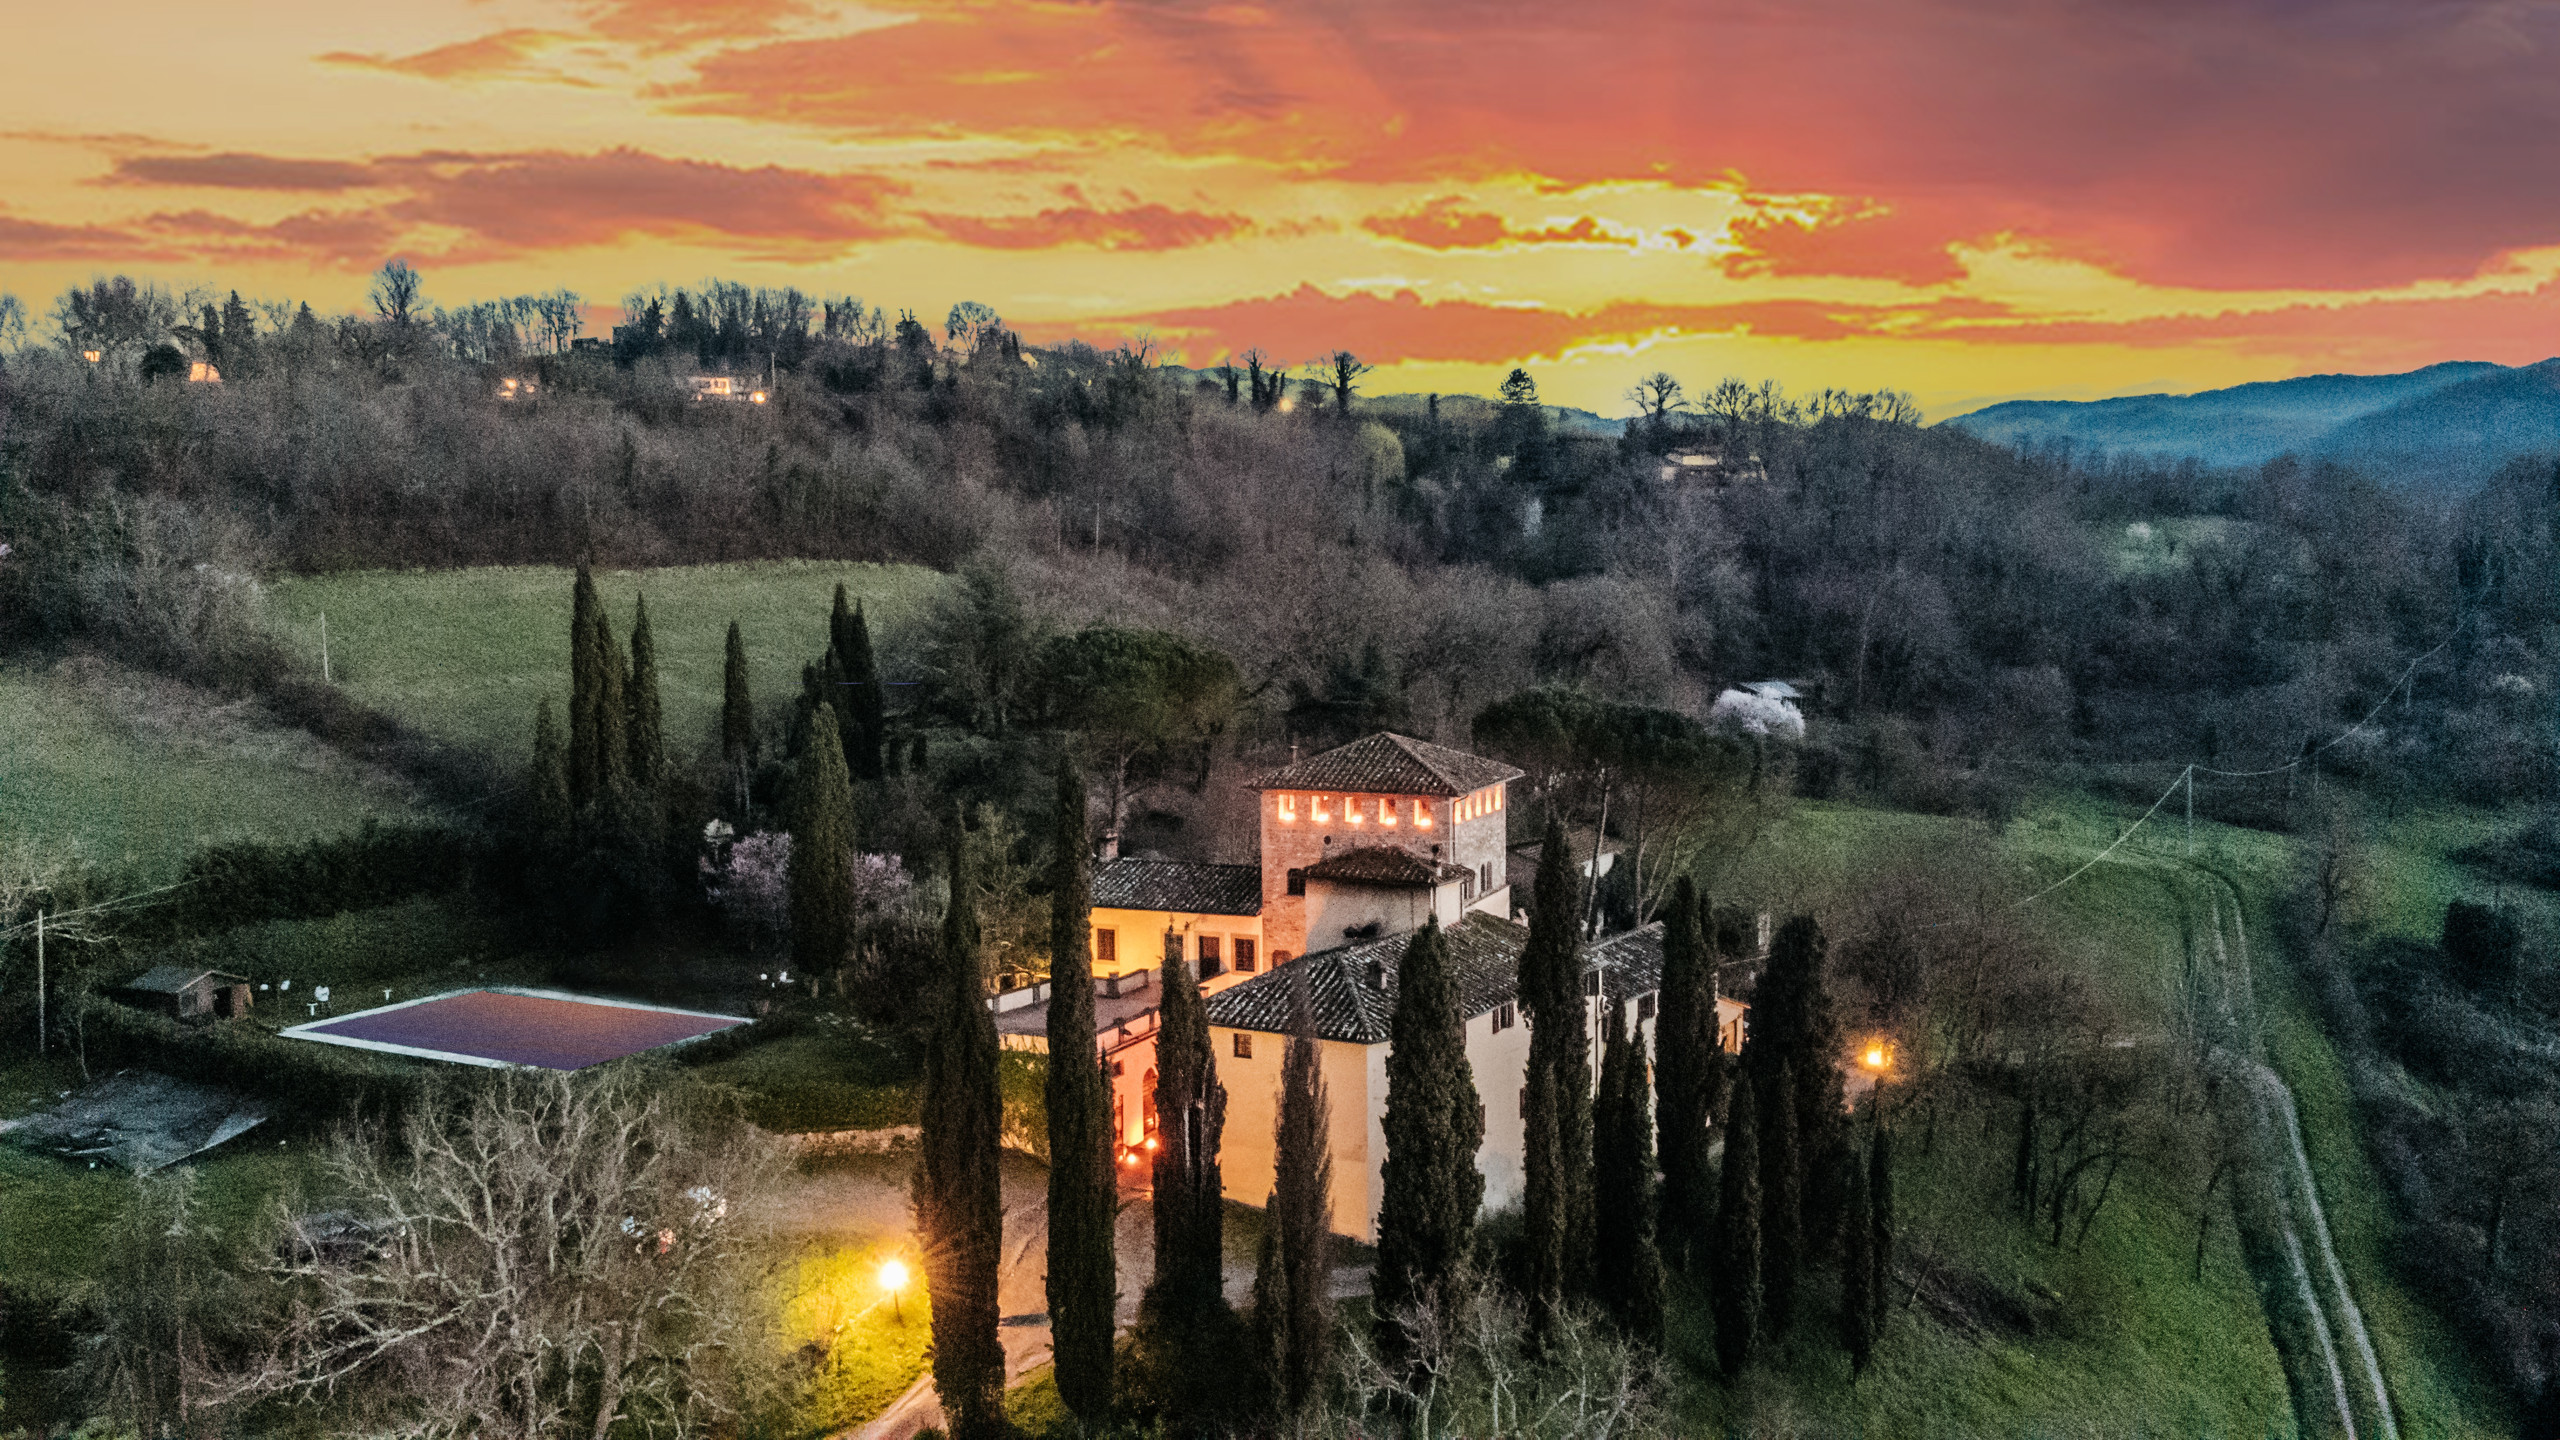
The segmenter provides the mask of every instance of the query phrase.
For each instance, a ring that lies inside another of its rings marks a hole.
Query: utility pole
[[[46,912],[39,909],[36,921],[37,959],[37,999],[39,1054],[44,1054],[46,1050],[45,1011],[46,966],[45,947]]]
[[[2190,765],[2187,769],[2185,777],[2186,799],[2186,853],[2190,859],[2194,853],[2194,807],[2193,784],[2194,766]]]
[[[325,610],[319,616],[321,642],[323,655],[324,683],[331,683],[329,647]]]

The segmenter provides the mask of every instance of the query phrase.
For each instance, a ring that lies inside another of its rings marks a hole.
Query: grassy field
[[[1828,1334],[1799,1332],[1779,1363],[1738,1390],[1695,1386],[1693,1418],[1710,1430],[1749,1421],[1838,1434],[2041,1433],[2265,1434],[2291,1429],[2284,1376],[2224,1216],[2201,1285],[2187,1279],[2194,1212],[2146,1175],[2112,1202],[2080,1255],[2050,1249],[2002,1216],[2002,1196],[1960,1194],[1967,1165],[1901,1156],[1916,1241],[2015,1292],[2040,1287],[2059,1297],[2058,1313],[2086,1318],[2048,1334],[1970,1339],[1907,1313],[1892,1323],[1869,1381],[1854,1387]],[[2183,820],[2147,826],[2111,857],[2030,908],[2133,1023],[2165,1018],[2179,979],[2186,929],[2211,871],[2241,885],[2270,1058],[2294,1090],[2312,1166],[2337,1243],[2385,1370],[2406,1436],[2488,1436],[2510,1432],[2508,1408],[2459,1340],[2405,1282],[2392,1206],[2363,1149],[2341,1061],[2313,1018],[2276,936],[2269,905],[2294,879],[2295,842],[2267,833],[2200,823],[2195,863],[2187,861]],[[1830,908],[1844,880],[1916,854],[1977,856],[1983,874],[2032,893],[2060,880],[2119,837],[2140,812],[2074,795],[2044,797],[1996,834],[1978,823],[1801,803],[1717,889],[1717,899],[1780,911]],[[2396,817],[2367,856],[2360,920],[2380,930],[2432,940],[2446,900],[2486,886],[2448,856],[2501,826],[2496,816],[2450,812]],[[2543,895],[2523,903],[2559,910]]]
[[[320,621],[326,615],[331,674],[352,695],[444,738],[514,760],[529,755],[537,699],[549,694],[564,717],[569,687],[571,571],[545,566],[426,572],[364,572],[277,581],[268,591],[269,628],[316,665],[320,659]],[[657,651],[669,743],[681,751],[708,742],[720,705],[726,628],[738,621],[750,658],[751,687],[761,707],[797,694],[801,667],[822,655],[833,588],[840,582],[863,603],[889,680],[912,678],[902,662],[902,644],[945,579],[922,567],[810,562],[769,562],[597,573],[596,582],[618,641],[628,644],[636,596],[646,594]]]
[[[297,841],[350,829],[369,817],[390,821],[418,818],[418,811],[401,785],[355,764],[303,732],[267,724],[251,705],[89,660],[75,660],[44,670],[0,667],[0,716],[6,716],[6,742],[0,745],[0,809],[7,835],[74,847],[86,861],[131,866],[142,878],[168,879],[193,850],[210,843],[241,840]]]

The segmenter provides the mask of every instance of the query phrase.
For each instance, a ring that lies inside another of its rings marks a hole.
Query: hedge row
[[[444,892],[465,885],[484,852],[484,842],[465,832],[437,825],[385,825],[369,818],[358,831],[297,845],[238,843],[208,847],[188,861],[178,902],[163,912],[174,926],[200,931],[271,921],[316,918],[388,905],[418,895]]]
[[[426,1072],[416,1064],[306,1041],[288,1040],[244,1024],[189,1025],[93,995],[79,1002],[76,1023],[91,1071],[131,1066],[226,1088],[275,1103],[280,1122],[338,1118],[352,1108],[381,1121],[396,1120],[421,1091]]]

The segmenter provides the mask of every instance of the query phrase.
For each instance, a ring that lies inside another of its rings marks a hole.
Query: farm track
[[[2337,1252],[2303,1138],[2294,1097],[2286,1081],[2266,1061],[2259,1031],[2252,967],[2239,894],[2229,881],[2205,871],[2213,890],[2207,912],[2217,961],[2219,1018],[2226,1043],[2214,1047],[2215,1057],[2240,1075],[2252,1100],[2253,1121],[2275,1161],[2276,1193],[2282,1198],[2281,1233],[2297,1297],[2310,1321],[2341,1432],[2351,1440],[2370,1434],[2384,1440],[2400,1440],[2386,1378],[2362,1311]],[[2226,892],[2233,908],[2227,941],[2222,911]],[[2321,1261],[2316,1276],[2306,1258],[2315,1251]],[[2342,1362],[2337,1334],[2345,1337],[2349,1356]],[[2281,1348],[2286,1340],[2279,1329],[2273,1337]]]

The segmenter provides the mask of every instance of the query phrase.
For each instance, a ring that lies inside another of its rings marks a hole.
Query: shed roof
[[[1258,790],[1311,790],[1455,797],[1522,776],[1524,772],[1508,764],[1389,732],[1380,732],[1268,772],[1247,787]]]
[[[1094,906],[1185,914],[1259,915],[1262,898],[1261,876],[1257,866],[1156,860],[1119,859],[1096,866],[1091,880],[1091,902]]]
[[[172,994],[183,992],[203,980],[212,979],[225,983],[247,983],[244,977],[203,967],[193,967],[161,963],[118,988],[134,992]]]
[[[1363,845],[1338,851],[1304,869],[1308,879],[1360,885],[1396,888],[1425,888],[1464,879],[1470,872],[1463,867],[1418,855],[1395,845]]]

